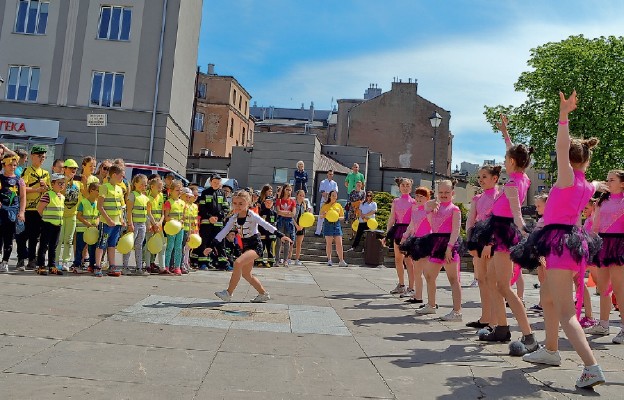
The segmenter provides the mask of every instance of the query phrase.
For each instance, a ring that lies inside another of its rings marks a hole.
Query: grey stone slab
[[[53,315],[30,314],[26,313],[6,312],[0,311],[0,334],[4,334],[18,336],[45,338],[64,339],[70,337],[78,332],[94,325],[101,321],[101,318],[72,317]]]
[[[39,338],[34,338],[11,336],[3,335],[5,336],[0,337],[0,371],[4,370],[32,356],[37,353],[58,343],[59,343],[59,340]]]
[[[391,393],[368,360],[323,359],[311,357],[289,357],[269,355],[230,353],[218,353],[216,358],[198,393],[198,398],[209,398],[212,391],[236,391],[247,388],[251,388],[260,393],[267,392],[273,394],[278,398],[288,395],[295,399],[300,395],[328,396],[330,398],[345,396],[377,398],[391,397]],[[246,371],[254,371],[242,376],[231,371],[239,371],[244,364]]]
[[[313,311],[293,310],[289,310],[292,331],[295,333],[313,333],[318,334],[349,335],[351,334],[340,318],[332,308],[326,308]]]
[[[39,294],[54,290],[54,287],[52,287],[41,285],[36,285],[25,283],[9,283],[11,282],[2,285],[2,296],[29,297],[30,296]]]
[[[182,381],[187,385],[198,387],[209,367],[214,357],[214,352],[204,351],[155,348],[127,345],[118,345],[87,342],[70,341],[60,343],[53,348],[44,350],[31,358],[5,371],[15,373],[41,375],[111,381],[170,385],[179,385]]]
[[[344,358],[351,359],[358,359],[365,356],[360,347],[353,337],[307,334],[276,333],[270,332],[253,332],[237,330],[231,330],[227,335],[220,348],[222,352],[276,355],[299,357],[311,357],[340,359]]]
[[[210,391],[210,399],[219,400],[257,400],[261,399],[280,400],[292,400],[293,396],[289,394],[278,393],[270,391],[266,392],[262,392],[251,389],[250,390],[238,389],[236,390],[226,390]],[[296,400],[326,400],[335,399],[339,400],[343,399],[356,400],[369,400],[373,399],[377,400],[394,399],[395,397],[389,395],[388,397],[356,397],[348,395],[344,396],[340,396],[332,395],[333,396],[316,395],[296,394]]]
[[[39,399],[46,400],[75,399],[106,400],[125,400],[129,399],[136,400],[171,399],[190,400],[194,398],[195,388],[190,386],[185,386],[183,380],[177,384],[166,384],[150,383],[149,385],[114,381],[71,378],[52,376],[43,376],[19,374],[0,374],[0,399]]]
[[[70,340],[77,341],[129,345],[197,350],[212,351],[217,351],[228,331],[221,329],[208,329],[202,326],[178,326],[170,325],[108,319],[88,329],[82,331],[70,338]]]
[[[223,329],[228,330],[232,325],[232,321],[220,320],[216,319],[198,318],[180,317],[176,317],[165,322],[170,325],[186,326],[190,326],[210,328]],[[155,323],[156,322],[146,321],[145,322]]]
[[[273,323],[250,321],[233,321],[231,325],[231,329],[239,329],[255,331],[281,332],[291,332],[290,324],[286,323]]]

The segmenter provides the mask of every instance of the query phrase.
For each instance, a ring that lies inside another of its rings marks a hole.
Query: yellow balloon
[[[120,238],[118,242],[116,247],[118,252],[121,254],[126,254],[133,250],[134,244],[134,233],[132,232],[128,232]]]
[[[312,227],[314,224],[315,218],[313,214],[309,212],[305,212],[300,216],[299,221],[299,225],[304,228]]]
[[[161,233],[156,233],[158,234],[155,234],[149,239],[147,243],[147,247],[148,251],[152,254],[157,254],[161,252],[163,248],[163,241],[164,243],[163,237]]]
[[[90,227],[88,228],[87,228],[83,235],[84,242],[88,245],[92,245],[96,244],[99,238],[99,232],[98,228],[94,227]]]
[[[354,220],[351,227],[353,231],[357,231],[359,224],[359,219],[355,219],[357,220]]]
[[[182,228],[182,224],[178,221],[173,219],[167,222],[164,227],[164,230],[167,234],[172,236],[177,234]]]
[[[373,218],[371,218],[367,220],[367,227],[371,230],[375,230],[378,226],[378,222]]]
[[[197,234],[191,234],[189,237],[188,245],[190,249],[194,249],[198,248],[201,244],[202,242],[202,238]]]
[[[327,212],[325,217],[328,221],[333,223],[338,221],[339,217],[339,216],[338,212],[332,209]]]

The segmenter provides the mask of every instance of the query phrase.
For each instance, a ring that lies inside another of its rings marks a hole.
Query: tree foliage
[[[531,56],[527,63],[532,69],[521,74],[514,86],[515,90],[526,93],[527,100],[519,106],[485,106],[484,114],[494,130],[500,113],[506,113],[509,119],[509,133],[514,141],[534,146],[536,167],[546,169],[551,165],[549,153],[555,149],[559,103],[558,91],[562,91],[567,97],[575,88],[579,98],[577,110],[570,114],[570,130],[573,137],[598,137],[601,143],[595,150],[591,166],[588,172],[588,179],[604,179],[607,171],[614,168],[622,168],[624,160],[624,37],[613,36],[588,39],[580,35],[570,37],[560,42],[547,43],[531,50]]]

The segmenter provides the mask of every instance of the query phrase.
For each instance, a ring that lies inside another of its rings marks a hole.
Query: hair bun
[[[592,137],[593,138],[586,139],[582,141],[582,144],[590,149],[590,150],[597,146],[599,143],[600,142],[598,138]]]
[[[530,155],[534,153],[535,151],[534,147],[532,146],[528,146],[528,154]]]
[[[500,175],[501,171],[502,171],[502,167],[501,165],[497,165],[497,166],[492,167],[492,169],[496,175]]]

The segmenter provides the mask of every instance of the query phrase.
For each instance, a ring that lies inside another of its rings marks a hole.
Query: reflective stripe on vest
[[[148,197],[133,190],[134,198],[135,196],[132,212],[132,221],[135,223],[143,223],[147,221],[147,205],[149,200]]]
[[[99,215],[99,212],[97,208],[97,203],[92,204],[89,200],[83,198],[81,201],[83,208],[82,212],[83,218],[87,220],[90,224],[95,226],[95,222],[96,222]],[[76,226],[76,232],[86,232],[87,226],[79,219],[77,219]]]
[[[118,216],[122,214],[123,200],[123,191],[119,186],[113,185],[109,183],[106,183],[103,185],[106,189],[106,196],[104,197],[103,208],[110,217]]]
[[[181,199],[175,200],[170,199],[166,201],[170,203],[169,217],[170,219],[174,219],[183,222],[183,215],[185,208],[186,203],[182,200]]]
[[[150,195],[151,196],[148,196],[152,206],[151,210],[153,218],[157,221],[161,219],[162,217],[163,211],[164,197],[162,193],[159,193],[155,198]]]
[[[50,202],[46,206],[43,211],[42,216],[43,221],[58,226],[62,225],[64,209],[64,196],[58,195],[53,191],[47,191]]]

